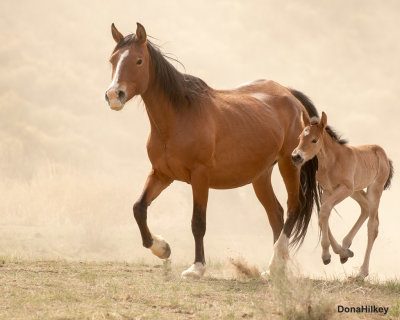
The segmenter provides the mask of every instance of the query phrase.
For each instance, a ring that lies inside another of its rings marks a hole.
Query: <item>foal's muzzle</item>
[[[302,164],[304,162],[304,158],[301,151],[300,152],[295,150],[292,154],[291,157],[293,164],[297,166]]]

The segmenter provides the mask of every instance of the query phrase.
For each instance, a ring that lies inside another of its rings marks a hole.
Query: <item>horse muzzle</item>
[[[304,160],[304,156],[302,152],[300,151],[298,151],[294,150],[291,156],[292,163],[296,166],[301,166],[303,164]]]
[[[127,95],[125,91],[123,90],[111,88],[106,91],[105,95],[105,99],[109,105],[112,110],[118,111],[122,109],[127,99]]]

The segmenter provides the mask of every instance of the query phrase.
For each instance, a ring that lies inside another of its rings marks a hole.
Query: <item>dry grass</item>
[[[399,315],[399,282],[395,281],[379,284],[366,282],[362,283],[335,280],[329,281],[302,279],[278,279],[266,280],[261,278],[227,279],[222,277],[220,268],[209,267],[209,271],[203,279],[196,281],[182,280],[179,275],[185,266],[175,266],[169,261],[160,265],[117,263],[112,262],[106,263],[37,260],[32,261],[4,258],[0,260],[0,319],[250,319],[329,319],[344,319],[345,315],[336,313],[337,304],[356,306],[363,304],[372,304],[390,307],[387,319],[396,319]],[[377,315],[355,314],[352,319],[373,319]]]

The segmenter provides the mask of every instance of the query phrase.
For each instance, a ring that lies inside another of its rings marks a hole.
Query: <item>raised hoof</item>
[[[349,249],[346,249],[346,251],[348,255],[348,257],[354,257],[354,253]]]
[[[187,279],[200,279],[204,274],[206,270],[206,265],[200,262],[196,262],[196,263],[186,270],[182,272],[181,277]]]
[[[170,257],[171,251],[169,244],[159,235],[152,235],[153,239],[153,243],[150,249],[154,255],[155,255],[161,259],[166,259]]]
[[[344,249],[345,253],[340,256],[340,260],[343,265],[346,261],[347,263],[348,258],[350,258],[354,256],[354,253],[349,249]]]
[[[331,261],[331,258],[327,258],[329,259],[323,259],[323,261],[324,265],[328,265]]]

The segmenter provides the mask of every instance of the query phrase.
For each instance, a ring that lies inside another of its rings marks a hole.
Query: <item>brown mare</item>
[[[327,116],[323,111],[321,119],[312,118],[311,123],[306,115],[303,121],[304,129],[300,136],[300,143],[293,152],[292,157],[294,164],[301,165],[306,161],[317,156],[318,164],[317,180],[323,191],[321,208],[319,215],[319,223],[322,235],[321,244],[323,250],[322,257],[324,264],[328,264],[331,259],[329,248],[330,244],[335,253],[340,255],[341,262],[345,263],[349,257],[353,257],[353,252],[349,248],[354,237],[364,222],[368,217],[368,242],[364,260],[357,277],[364,279],[368,274],[371,250],[378,233],[378,207],[383,190],[387,189],[390,185],[393,174],[393,167],[385,152],[379,145],[347,146],[345,140],[339,139],[335,132],[327,124]],[[334,238],[329,227],[328,221],[332,208],[348,197],[352,197],[361,206],[361,215],[348,234],[344,238],[341,247]]]
[[[317,111],[308,98],[300,92],[286,88],[272,81],[259,80],[232,90],[215,90],[200,79],[180,72],[172,66],[158,48],[148,40],[143,26],[138,23],[136,33],[124,37],[112,23],[112,36],[117,44],[112,53],[110,60],[112,67],[112,82],[104,95],[112,110],[121,110],[126,102],[136,95],[140,95],[144,102],[151,126],[151,130],[147,143],[148,156],[153,166],[140,197],[133,207],[134,215],[141,233],[143,246],[150,249],[158,257],[164,259],[170,256],[170,247],[164,239],[151,233],[147,224],[147,208],[158,195],[175,180],[186,182],[192,186],[193,202],[192,230],[195,242],[195,263],[181,275],[185,277],[201,277],[205,270],[205,259],[203,241],[206,229],[206,211],[209,188],[222,189],[236,188],[251,183],[258,199],[265,208],[273,232],[275,248],[270,267],[282,268],[288,256],[288,240],[292,234],[294,244],[301,244],[306,233],[314,202],[318,202],[316,184],[316,158],[301,168],[294,166],[291,160],[291,153],[296,146],[302,129],[301,116],[303,112],[310,116],[317,116]],[[287,208],[287,218],[284,224],[283,210],[274,193],[271,183],[272,168],[277,162],[288,193]]]

